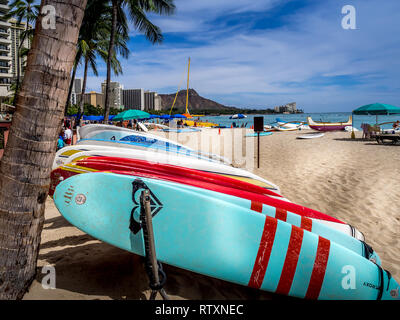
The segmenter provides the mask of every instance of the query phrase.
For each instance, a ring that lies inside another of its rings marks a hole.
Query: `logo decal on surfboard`
[[[64,194],[64,196],[65,200],[64,200],[66,204],[70,204],[70,203],[72,199],[72,197],[74,193],[74,188],[73,186],[69,186],[67,190]]]
[[[134,217],[140,217],[141,210],[144,210],[141,205],[140,200],[141,194],[144,188],[150,191],[150,205],[152,217],[154,217],[163,207],[163,206],[159,199],[155,195],[141,179],[137,179],[131,184],[133,185],[132,200],[134,203],[134,207],[131,212],[130,224],[129,229],[136,235],[142,228],[141,222],[138,222]]]
[[[78,194],[75,198],[75,200],[76,204],[81,205],[83,205],[86,201],[86,196],[82,194]]]

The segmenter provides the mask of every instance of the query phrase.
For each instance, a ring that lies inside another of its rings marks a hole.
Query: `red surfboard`
[[[130,174],[145,177],[165,180],[188,185],[226,194],[246,199],[252,202],[252,209],[258,211],[257,206],[264,204],[292,212],[305,217],[340,223],[344,222],[325,214],[312,209],[308,208],[289,202],[268,196],[264,194],[256,193],[243,190],[218,184],[218,181],[215,177],[211,182],[196,178],[178,175],[176,170],[172,173],[159,172],[149,165],[146,168],[112,163],[107,163],[104,159],[98,162],[93,158],[89,161],[85,160],[81,160],[77,162],[62,166],[52,171],[51,176],[51,184],[49,194],[52,195],[58,183],[72,176],[80,173],[98,171],[119,171],[119,173]]]
[[[193,179],[212,183],[241,190],[260,194],[264,194],[276,197],[282,197],[281,195],[271,190],[243,181],[219,174],[178,166],[154,162],[144,161],[146,160],[131,159],[115,157],[89,157],[76,162],[77,165],[83,161],[88,162],[103,162],[105,166],[103,170],[108,170],[110,164],[125,166],[135,169],[143,168],[148,170],[150,169],[154,172],[164,173],[170,175],[176,175]],[[99,166],[99,170],[101,170]]]

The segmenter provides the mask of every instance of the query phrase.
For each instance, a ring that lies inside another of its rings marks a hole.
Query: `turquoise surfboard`
[[[398,299],[399,286],[389,273],[376,264],[342,245],[284,221],[252,211],[241,206],[195,192],[199,189],[165,181],[108,173],[90,173],[75,176],[63,181],[57,188],[54,196],[55,204],[64,217],[76,227],[98,239],[123,249],[140,255],[144,255],[143,238],[139,218],[140,206],[139,197],[144,187],[151,190],[154,235],[158,259],[162,262],[195,272],[228,281],[264,290],[301,298],[322,299]]]
[[[260,136],[267,136],[272,135],[272,132],[260,132]],[[257,137],[258,135],[255,131],[254,133],[250,133],[245,135],[247,137]]]

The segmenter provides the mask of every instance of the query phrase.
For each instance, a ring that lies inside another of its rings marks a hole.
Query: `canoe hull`
[[[311,117],[307,117],[307,122],[309,127],[312,129],[320,131],[340,131],[345,129],[345,127],[353,125],[352,124],[352,117],[350,116],[347,122],[335,122],[337,123],[331,122],[318,122],[314,121]]]
[[[322,131],[339,131],[344,130],[347,125],[339,125],[333,126],[315,125],[309,125],[310,128],[315,130]]]

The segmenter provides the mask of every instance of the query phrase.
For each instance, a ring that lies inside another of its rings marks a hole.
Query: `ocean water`
[[[337,113],[314,113],[292,114],[279,114],[257,115],[247,115],[247,118],[241,119],[229,119],[229,115],[213,116],[208,116],[200,117],[201,121],[207,121],[216,123],[222,126],[231,127],[233,122],[240,126],[247,123],[247,128],[254,124],[253,118],[256,116],[264,116],[264,125],[276,125],[276,118],[279,118],[285,121],[307,122],[307,117],[310,116],[315,121],[340,122],[346,122],[351,114],[350,112],[339,112]],[[376,124],[376,116],[353,115],[353,119],[354,127],[361,130],[361,123],[368,123],[372,125]],[[392,122],[400,120],[400,114],[395,115],[378,115],[378,124],[386,122]],[[392,124],[385,124],[380,127],[386,129],[392,128]]]

